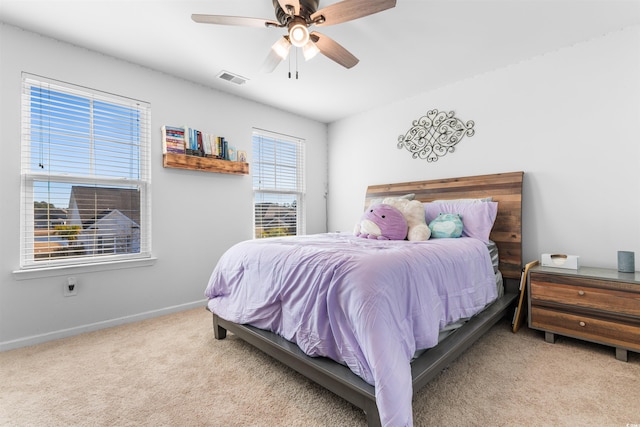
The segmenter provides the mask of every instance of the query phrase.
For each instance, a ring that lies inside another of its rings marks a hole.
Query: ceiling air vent
[[[238,75],[231,73],[227,71],[222,71],[216,76],[219,78],[230,82],[239,85],[245,84],[248,79],[247,79]]]

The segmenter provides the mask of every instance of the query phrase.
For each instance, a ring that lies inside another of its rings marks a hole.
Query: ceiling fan
[[[272,72],[282,60],[286,58],[292,45],[302,49],[305,59],[309,60],[317,54],[321,53],[330,59],[347,68],[355,66],[359,61],[355,56],[334,40],[316,31],[309,32],[310,26],[329,26],[353,20],[395,7],[397,0],[343,0],[318,10],[319,0],[272,0],[275,10],[276,21],[247,17],[198,14],[192,14],[192,20],[198,23],[255,27],[267,27],[287,28],[288,32],[273,45],[262,67],[263,72]]]

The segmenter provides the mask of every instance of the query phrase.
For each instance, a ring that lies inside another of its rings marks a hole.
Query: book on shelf
[[[196,130],[197,153],[198,156],[203,157],[204,155],[204,149],[203,136],[202,132],[198,130],[197,132]]]
[[[198,146],[198,136],[199,130],[195,129],[185,126],[185,132],[186,138],[185,136],[186,153],[184,154],[195,156],[199,156],[200,154]]]
[[[185,126],[185,154],[191,155],[193,151],[192,146],[192,130],[189,126]]]
[[[212,158],[213,156],[212,145],[211,141],[212,139],[212,135],[207,133],[203,133],[202,135],[203,143],[203,156],[205,157]]]
[[[163,154],[170,153],[185,154],[185,132],[184,128],[180,127],[168,126],[162,126],[162,140]]]
[[[223,142],[222,144],[223,138],[218,136],[216,139],[215,157],[221,159],[222,157],[222,148]]]
[[[216,137],[216,142],[215,157],[219,159],[228,160],[227,155],[227,142],[225,138],[223,137]]]

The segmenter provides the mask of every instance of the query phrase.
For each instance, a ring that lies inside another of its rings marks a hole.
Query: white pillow
[[[405,199],[410,201],[415,199],[415,193],[404,194],[406,195],[392,197],[390,198],[399,199]],[[371,199],[365,210],[370,206],[374,204],[378,204],[383,203],[383,199],[387,199],[390,197],[379,197],[381,198],[377,198]]]

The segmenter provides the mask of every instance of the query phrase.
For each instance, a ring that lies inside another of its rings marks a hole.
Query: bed
[[[363,410],[369,426],[412,425],[411,396],[445,368],[510,311],[515,303],[522,266],[521,211],[523,171],[477,176],[369,186],[365,198],[365,207],[373,200],[413,193],[416,200],[435,206],[434,200],[489,199],[498,207],[487,242],[472,237],[460,239],[431,239],[426,242],[372,242],[342,233],[243,242],[229,249],[221,258],[213,272],[205,293],[209,299],[207,307],[212,313],[215,339],[224,339],[229,331]],[[264,270],[270,282],[250,288]],[[497,247],[497,259],[491,260],[489,244]],[[459,255],[452,257],[439,256],[445,249]],[[414,273],[418,273],[424,284],[415,285]],[[456,247],[438,248],[444,244]]]

